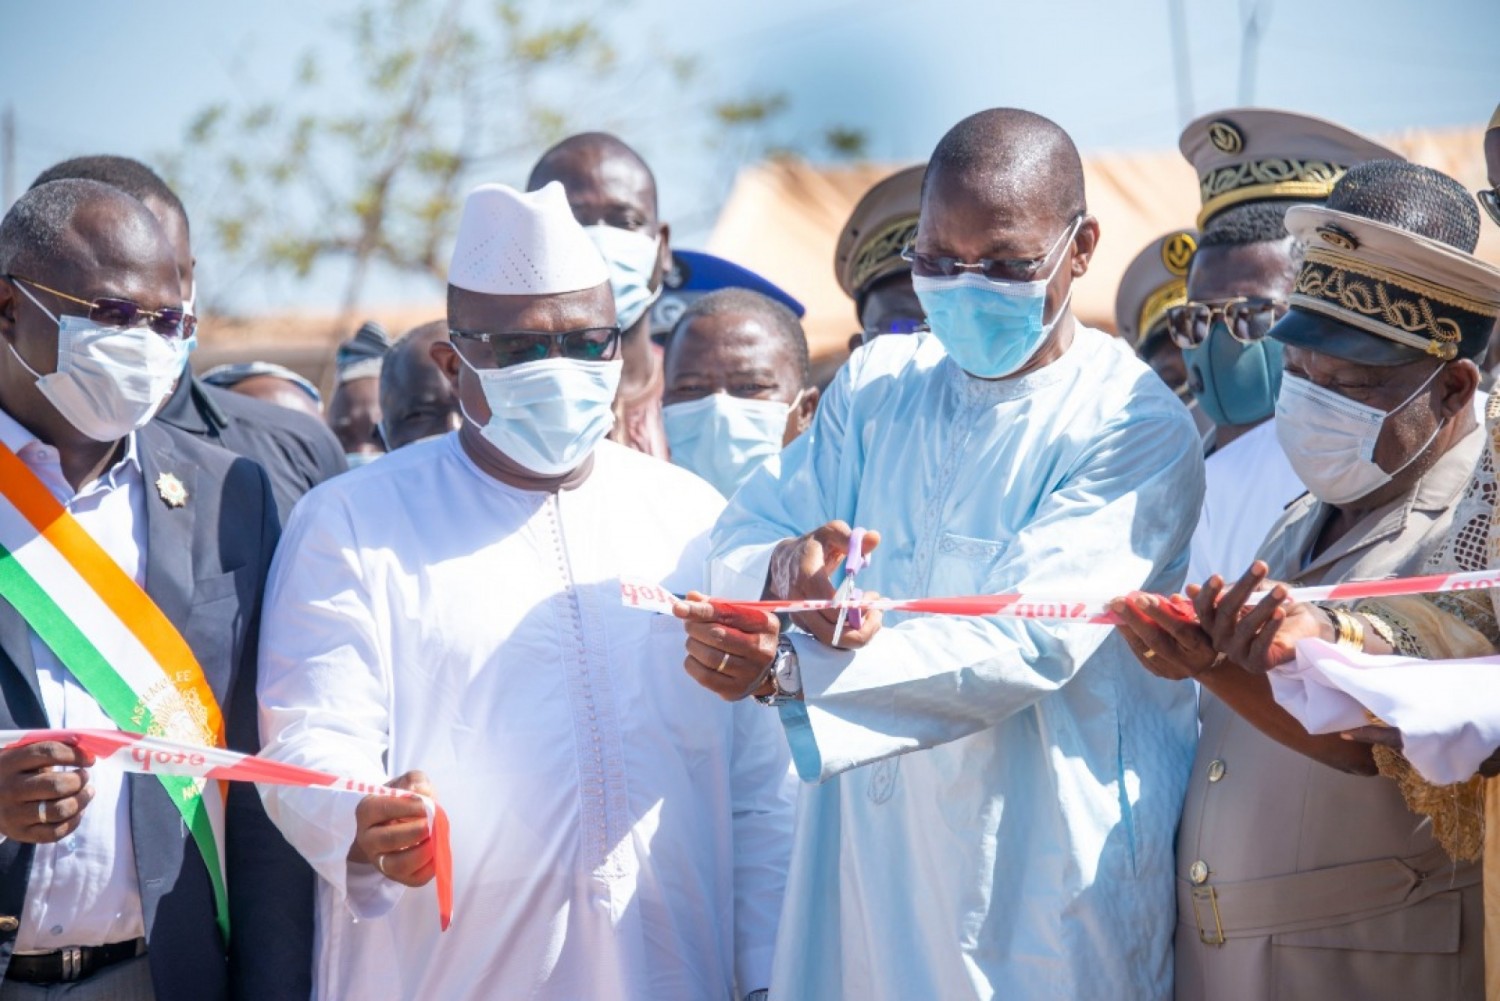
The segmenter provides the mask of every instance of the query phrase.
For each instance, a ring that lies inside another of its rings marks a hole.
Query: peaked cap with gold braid
[[[920,194],[925,165],[917,165],[898,172],[878,182],[859,200],[841,231],[836,249],[835,270],[840,287],[851,298],[858,300],[860,293],[875,280],[910,269],[899,254],[915,234],[920,210]]]
[[[1242,202],[1281,199],[1306,202],[1324,200],[1347,168],[1373,160],[1404,159],[1401,154],[1333,122],[1293,112],[1260,108],[1242,108],[1214,112],[1190,122],[1179,138],[1179,149],[1199,174],[1202,208],[1196,223],[1201,230],[1215,214]]]
[[[1163,235],[1150,243],[1134,258],[1123,274],[1117,293],[1115,307],[1117,333],[1138,352],[1155,336],[1164,331],[1167,309],[1186,302],[1186,275],[1197,245],[1198,235],[1195,230],[1179,229]]]

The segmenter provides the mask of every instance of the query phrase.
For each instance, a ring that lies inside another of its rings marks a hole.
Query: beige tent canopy
[[[834,252],[838,234],[857,200],[871,185],[903,165],[813,166],[796,160],[778,159],[742,170],[719,217],[707,249],[758,272],[789,291],[808,307],[804,322],[815,362],[841,362],[850,334],[858,329],[852,304],[839,289],[834,276]],[[1101,240],[1088,274],[1076,287],[1072,308],[1088,324],[1112,331],[1116,288],[1127,265],[1143,246],[1170,228],[1193,225],[1199,205],[1196,176],[1176,150],[1139,153],[1103,153],[1084,157],[1088,205],[1101,224]],[[1486,185],[1482,145],[1483,126],[1415,132],[1382,140],[1414,160],[1450,174],[1472,190]],[[1479,253],[1488,261],[1500,266],[1500,229],[1484,218]]]

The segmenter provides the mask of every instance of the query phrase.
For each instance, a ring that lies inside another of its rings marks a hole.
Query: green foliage
[[[866,155],[868,143],[868,134],[863,130],[838,126],[825,129],[824,144],[830,153],[837,157],[848,159],[859,159]]]
[[[767,131],[790,105],[786,94],[772,93],[695,105],[701,68],[695,56],[657,49],[629,56],[611,40],[611,15],[622,7],[620,0],[494,0],[367,0],[335,26],[335,36],[346,48],[359,86],[331,86],[325,67],[340,54],[337,45],[301,55],[280,99],[204,106],[189,122],[182,151],[162,159],[173,180],[212,195],[193,199],[195,233],[205,233],[239,265],[306,277],[324,260],[346,260],[351,265],[342,303],[347,311],[357,307],[373,264],[443,279],[447,250],[463,193],[480,177],[494,178],[498,166],[518,174],[542,149],[580,127],[628,128],[655,119],[676,137],[696,123],[740,139],[738,163],[774,148]],[[841,156],[860,155],[866,142],[862,132],[835,128],[822,137],[825,149]],[[662,90],[680,111],[660,110]],[[189,164],[197,177],[181,177]]]
[[[735,101],[726,101],[718,103],[712,109],[714,115],[722,124],[734,126],[762,125],[785,110],[788,104],[786,96],[780,93],[753,97]]]

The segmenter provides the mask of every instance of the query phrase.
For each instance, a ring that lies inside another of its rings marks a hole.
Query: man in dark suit
[[[260,595],[279,530],[269,479],[258,465],[149,420],[181,369],[182,298],[171,244],[150,210],[129,195],[95,181],[61,180],[33,188],[0,221],[0,440],[52,494],[84,531],[138,583],[189,645],[224,716],[229,747],[256,750],[255,668]],[[80,750],[54,741],[0,753],[0,1001],[57,996],[62,984],[71,999],[307,998],[311,987],[312,875],[265,817],[254,787],[235,783],[227,794],[224,853],[232,936],[227,944],[217,924],[212,877],[178,810],[156,778],[99,768]],[[10,603],[0,597],[0,728],[110,727],[115,721]]]
[[[155,420],[259,462],[268,473],[282,521],[298,499],[312,487],[347,468],[341,444],[321,420],[205,384],[184,364],[181,378],[157,412]],[[86,179],[108,184],[141,201],[155,215],[175,253],[183,304],[192,313],[197,294],[187,213],[176,193],[148,166],[131,158],[97,154],[63,161],[40,173],[32,187],[60,179]]]

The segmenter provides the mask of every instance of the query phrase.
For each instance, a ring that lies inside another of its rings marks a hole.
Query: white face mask
[[[780,453],[790,412],[801,398],[801,391],[791,404],[767,400],[743,399],[723,393],[714,393],[700,399],[664,406],[662,415],[671,455],[671,461],[706,480],[728,498],[769,458]]]
[[[464,416],[494,447],[525,468],[543,476],[560,476],[578,467],[614,425],[613,403],[624,364],[620,361],[591,362],[564,358],[550,358],[497,369],[477,369],[460,354],[460,358],[478,378],[492,417],[483,425],[471,418],[459,400]]]
[[[35,378],[38,390],[76,430],[99,442],[114,442],[147,424],[182,373],[186,358],[186,342],[164,338],[146,326],[106,327],[80,316],[54,316],[21,283],[15,285],[59,326],[56,372],[41,376],[8,344],[12,354]]]
[[[622,331],[629,331],[661,293],[662,288],[651,289],[650,285],[658,259],[660,237],[652,238],[631,230],[600,224],[585,227],[585,231],[602,255],[609,269],[611,289],[616,308],[616,322]]]
[[[1442,369],[1440,365],[1405,401],[1388,411],[1370,407],[1289,373],[1284,373],[1276,405],[1276,430],[1278,441],[1297,475],[1315,497],[1326,504],[1341,505],[1363,498],[1384,486],[1425,452],[1441,429],[1441,421],[1423,445],[1415,451],[1393,472],[1387,472],[1374,461],[1374,450],[1384,422],[1423,393]]]

